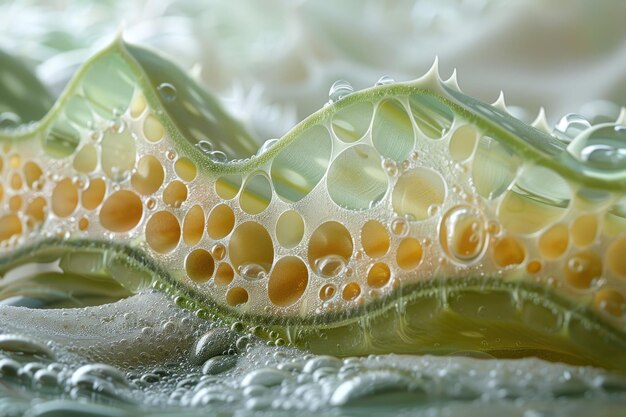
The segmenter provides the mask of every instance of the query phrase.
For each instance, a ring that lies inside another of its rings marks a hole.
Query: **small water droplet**
[[[36,355],[44,358],[55,359],[55,353],[45,345],[29,337],[16,334],[4,334],[0,336],[0,350],[8,352],[14,352],[21,355]]]
[[[196,147],[205,154],[208,154],[213,151],[213,146],[210,141],[204,140],[200,140],[197,144],[196,142]]]
[[[489,234],[494,235],[494,236],[499,234],[501,230],[500,224],[492,220],[491,219],[488,223],[488,230]]]
[[[340,100],[355,91],[352,86],[348,81],[342,80],[337,80],[331,85],[329,92],[329,103],[334,103]]]
[[[283,380],[290,378],[290,374],[286,372],[275,369],[266,368],[262,368],[253,370],[244,377],[241,382],[241,387],[243,388],[248,386],[259,385],[267,387],[275,386],[281,384]]]
[[[71,384],[75,386],[85,382],[95,382],[104,381],[121,386],[127,386],[128,382],[124,374],[118,369],[112,366],[105,364],[95,363],[93,364],[88,364],[81,367],[74,371],[71,378]]]
[[[224,152],[220,151],[212,151],[207,154],[207,156],[214,162],[219,163],[223,163],[227,162],[228,158],[226,154]]]
[[[202,368],[202,373],[205,375],[216,375],[227,371],[233,368],[237,363],[237,356],[225,355],[219,355],[209,359],[205,362]]]
[[[375,84],[375,86],[387,85],[395,83],[395,81],[391,76],[387,75],[382,75]]]
[[[266,152],[280,140],[275,138],[273,139],[267,139],[259,149],[256,154],[258,157]]]
[[[172,84],[168,83],[161,83],[157,88],[158,91],[162,98],[168,103],[173,101],[176,99],[176,95],[177,93],[176,89]]]
[[[102,140],[104,135],[102,131],[100,130],[97,130],[90,132],[89,136],[92,141],[96,143],[98,143]]]
[[[388,158],[384,158],[382,161],[382,167],[389,176],[392,177],[396,176],[398,172],[398,168],[396,162],[393,160]]]
[[[576,138],[567,148],[570,153],[589,166],[597,169],[616,170],[626,169],[626,125],[605,125],[597,128]]]
[[[267,277],[267,270],[270,269],[263,266],[255,263],[246,263],[238,267],[238,271],[241,276],[245,279],[253,281],[263,279]]]
[[[596,145],[590,145],[584,148],[581,152],[581,156],[583,160],[591,165],[603,167],[619,168],[621,169],[626,167],[626,147],[622,148],[616,148],[610,145],[594,144]]]
[[[58,373],[45,369],[38,369],[34,374],[33,381],[37,386],[42,388],[51,387],[56,387],[58,384]]]
[[[0,129],[11,128],[12,128],[19,125],[22,121],[20,117],[20,116],[15,113],[11,112],[1,112],[0,115]]]
[[[323,301],[327,301],[333,298],[337,292],[336,286],[333,284],[325,284],[320,290],[320,297]]]
[[[584,271],[588,263],[586,260],[580,257],[576,256],[575,256],[570,259],[569,259],[567,264],[569,269],[576,273],[580,273]]]
[[[429,217],[435,216],[439,211],[441,207],[440,206],[436,204],[431,204],[427,209],[427,213]]]
[[[332,278],[337,276],[344,272],[347,262],[345,258],[339,255],[330,254],[316,259],[314,264],[316,272],[319,276],[326,278]]]
[[[151,210],[155,208],[156,206],[156,200],[153,198],[151,197],[146,200],[146,207]]]
[[[564,142],[568,143],[582,132],[591,127],[591,124],[581,115],[573,113],[569,113],[561,118],[554,128],[553,133],[556,137]]]
[[[239,352],[244,352],[247,347],[250,343],[250,338],[247,336],[242,336],[237,339],[237,340],[235,344],[236,347]]]
[[[440,224],[441,244],[447,255],[456,261],[464,263],[473,261],[478,259],[483,252],[486,241],[486,233],[484,220],[480,212],[475,208],[468,206],[461,205],[452,208],[445,213]]]
[[[109,129],[111,131],[115,133],[120,134],[124,132],[126,128],[126,123],[123,119],[119,118],[117,118],[111,122]]]
[[[72,182],[77,188],[81,190],[85,190],[89,186],[90,182],[89,177],[82,175],[77,175],[72,178]]]
[[[230,329],[226,328],[214,328],[202,336],[197,342],[192,356],[194,363],[201,364],[205,362],[209,359],[216,356],[225,354],[229,351],[234,348],[237,338],[237,334]]]
[[[399,237],[404,237],[408,235],[410,229],[410,225],[408,219],[404,217],[396,217],[391,221],[390,228],[391,232],[395,235]]]
[[[226,249],[224,245],[220,243],[214,245],[211,249],[211,253],[213,256],[215,260],[221,260],[225,257],[226,251]]]
[[[162,328],[165,332],[170,333],[171,333],[175,332],[177,328],[176,323],[175,323],[172,321],[166,321],[166,322],[162,324]]]
[[[121,169],[116,166],[114,166],[110,168],[110,177],[113,181],[118,182],[123,182],[129,178],[130,176],[130,170],[125,169]]]

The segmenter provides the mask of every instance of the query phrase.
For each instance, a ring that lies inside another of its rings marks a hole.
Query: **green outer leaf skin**
[[[361,100],[378,100],[389,97],[419,93],[428,95],[450,107],[453,112],[484,129],[485,134],[494,136],[517,152],[527,161],[553,169],[564,177],[586,187],[612,191],[621,191],[626,189],[626,171],[614,173],[607,180],[607,173],[591,169],[573,158],[565,156],[566,150],[562,150],[561,155],[556,154],[554,138],[511,117],[508,121],[536,136],[533,140],[536,144],[545,143],[543,148],[529,143],[529,139],[516,136],[490,119],[472,112],[467,104],[451,96],[448,90],[437,84],[419,79],[415,81],[374,87],[356,92],[331,105],[325,107],[305,119],[297,125],[266,152],[260,156],[225,164],[213,162],[181,135],[166,111],[162,112],[159,119],[179,150],[188,154],[201,170],[211,174],[240,174],[249,173],[267,164],[275,155],[292,142],[306,129],[324,120],[344,107]],[[132,68],[149,105],[156,109],[163,109],[163,105],[154,87],[150,83],[145,71],[132,55],[120,36],[111,45],[95,55],[84,64],[70,82],[62,95],[42,120],[25,129],[15,133],[0,131],[0,141],[12,141],[27,140],[38,133],[46,130],[78,87],[83,75],[89,68],[91,63],[108,54],[119,54]],[[466,100],[474,100],[458,92],[456,95]]]
[[[53,102],[53,98],[46,88],[30,70],[27,66],[23,64],[20,60],[0,50],[0,71],[5,72],[15,78],[19,78],[23,85],[28,83],[29,91],[27,97],[12,97],[11,91],[6,91],[4,84],[0,84],[0,112],[8,110],[17,114],[23,123],[39,120],[44,116]],[[7,99],[15,98],[17,100],[7,104]],[[3,105],[10,107],[7,109],[3,109]],[[0,127],[0,131],[5,130]]]

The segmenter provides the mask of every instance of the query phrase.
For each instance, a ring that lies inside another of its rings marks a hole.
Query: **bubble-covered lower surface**
[[[372,415],[407,416],[589,416],[617,416],[626,414],[626,377],[598,369],[545,362],[539,359],[497,360],[479,352],[458,352],[452,356],[377,355],[342,358],[312,355],[292,348],[271,346],[251,334],[242,334],[238,322],[228,327],[201,318],[181,308],[160,293],[148,291],[111,304],[77,309],[40,310],[0,305],[0,416],[134,416],[138,415],[179,416],[255,416],[295,415],[366,416]]]

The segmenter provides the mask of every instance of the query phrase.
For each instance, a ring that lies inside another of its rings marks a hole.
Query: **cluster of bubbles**
[[[160,326],[165,332],[141,330],[137,340],[129,344],[129,351],[134,351],[133,344],[145,340],[144,346],[157,342],[169,351],[160,363],[124,361],[115,363],[107,346],[93,346],[84,351],[55,342],[41,343],[45,334],[33,337],[15,333],[0,336],[0,375],[5,393],[19,391],[19,396],[9,395],[0,400],[2,416],[20,415],[45,416],[79,412],[83,415],[124,415],[129,411],[140,415],[177,409],[183,415],[196,416],[194,409],[222,412],[245,409],[251,412],[277,411],[326,412],[334,407],[354,407],[400,403],[404,407],[429,407],[433,412],[446,403],[461,402],[487,408],[495,404],[530,407],[551,402],[562,397],[599,405],[608,401],[619,402],[626,387],[626,380],[621,376],[594,369],[547,363],[536,359],[512,361],[491,359],[488,355],[475,352],[457,352],[447,357],[379,355],[353,358],[314,355],[284,347],[268,346],[238,323],[225,327],[199,323],[192,311],[182,314],[171,305],[160,312],[171,312],[173,318]],[[148,311],[140,312],[141,302],[169,304],[161,295],[147,293],[125,306],[128,331],[138,325],[132,320],[158,322],[148,317]],[[190,326],[194,328],[191,344],[182,349],[175,348],[176,340],[162,338],[161,334]],[[79,311],[95,321],[106,320],[114,310],[93,308]],[[54,323],[63,313],[53,310],[48,316]],[[93,357],[110,360],[95,363]]]

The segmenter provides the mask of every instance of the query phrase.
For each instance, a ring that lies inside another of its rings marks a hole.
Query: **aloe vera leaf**
[[[30,253],[37,260],[42,248],[55,247],[62,252],[87,245],[97,252],[116,254],[123,267],[114,276],[136,291],[146,282],[174,296],[187,308],[207,309],[224,320],[240,321],[277,344],[288,343],[315,351],[344,355],[386,351],[446,353],[463,349],[482,350],[499,356],[532,355],[625,370],[622,325],[624,265],[620,258],[626,245],[626,221],[621,211],[626,173],[615,166],[621,154],[617,148],[614,159],[590,161],[576,157],[557,140],[508,116],[504,110],[470,99],[441,81],[435,69],[414,82],[379,86],[348,95],[307,118],[262,154],[245,160],[217,161],[207,156],[184,131],[184,122],[226,135],[234,159],[252,151],[249,136],[205,94],[192,103],[178,88],[196,92],[181,72],[155,55],[117,41],[81,69],[59,101],[43,120],[26,131],[3,135],[9,144],[2,178],[8,204],[0,219],[0,236],[12,262]],[[174,79],[175,97],[157,89]],[[41,173],[54,167],[55,176],[43,178]],[[54,233],[63,235],[62,240],[45,240]],[[226,146],[221,135],[214,144]]]
[[[216,99],[209,94],[175,65],[147,49],[127,45],[128,52],[140,65],[152,86],[159,92],[159,99],[181,136],[194,144],[203,141],[209,141],[215,149],[223,151],[233,159],[243,159],[254,155],[259,145],[241,125],[226,113]]]
[[[10,125],[37,121],[43,117],[49,109],[53,102],[53,98],[44,86],[30,70],[27,66],[18,59],[0,50],[0,113],[10,113],[18,118]],[[6,120],[4,124],[8,126],[10,120]]]

